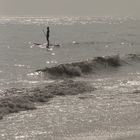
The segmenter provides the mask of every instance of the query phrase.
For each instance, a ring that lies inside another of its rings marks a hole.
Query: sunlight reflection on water
[[[16,114],[9,115],[0,122],[0,126],[1,138],[5,140],[9,138],[14,139],[25,139],[37,140],[39,139],[44,140],[47,138],[48,140],[55,139],[53,140],[76,139],[83,139],[87,138],[90,140],[98,139],[101,140],[106,140],[110,138],[120,137],[125,136],[129,136],[135,134],[139,134],[140,127],[139,122],[140,106],[140,99],[139,94],[133,94],[134,91],[139,89],[138,84],[134,85],[129,82],[127,77],[123,77],[121,80],[117,77],[115,78],[95,79],[90,80],[98,86],[97,90],[93,92],[80,95],[73,96],[57,97],[53,98],[50,102],[44,105],[38,105],[38,109],[33,111],[27,111]],[[122,81],[127,81],[126,84],[122,85]],[[131,81],[133,81],[132,78],[134,77],[130,77]],[[126,91],[127,87],[130,89]]]

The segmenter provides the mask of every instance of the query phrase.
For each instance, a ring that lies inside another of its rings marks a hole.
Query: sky
[[[54,16],[52,15],[59,16],[63,15],[80,16],[127,16],[131,16],[140,17],[140,0],[0,0],[0,15],[6,15],[11,16],[15,15],[20,16],[26,16],[30,15],[37,16]]]

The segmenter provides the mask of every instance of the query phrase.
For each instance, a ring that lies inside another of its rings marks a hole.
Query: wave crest
[[[114,55],[114,56],[98,57],[95,58],[91,60],[82,61],[80,62],[76,62],[65,64],[61,64],[50,68],[46,67],[47,68],[36,70],[39,71],[50,74],[52,76],[69,76],[67,77],[82,76],[80,75],[91,73],[96,71],[94,70],[98,70],[103,68],[112,67],[117,67],[121,66],[121,60],[119,56],[120,55]]]

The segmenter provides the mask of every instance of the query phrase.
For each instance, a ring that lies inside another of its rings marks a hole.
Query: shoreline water
[[[12,113],[17,113],[21,111],[31,110],[36,109],[35,103],[48,102],[50,99],[56,97],[54,96],[59,96],[74,95],[81,94],[85,92],[90,92],[96,89],[84,82],[78,81],[69,80],[65,80],[61,82],[57,82],[46,85],[41,85],[37,87],[33,88],[27,88],[19,89],[13,88],[5,91],[0,99],[0,119],[1,119],[6,115]]]

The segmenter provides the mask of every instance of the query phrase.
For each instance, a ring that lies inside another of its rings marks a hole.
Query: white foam
[[[54,53],[50,54],[54,56],[56,54]]]
[[[30,73],[26,75],[28,76],[37,76],[41,73],[37,72],[33,72],[35,73]]]
[[[48,64],[51,62],[47,61],[45,62]]]
[[[24,67],[26,65],[20,64],[16,64],[13,66],[20,67]]]

